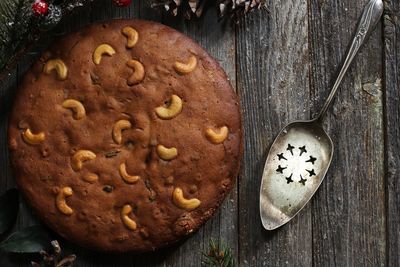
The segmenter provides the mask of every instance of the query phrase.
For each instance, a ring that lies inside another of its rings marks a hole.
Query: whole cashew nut
[[[127,37],[127,42],[126,47],[128,48],[132,48],[137,42],[139,38],[139,34],[138,33],[134,28],[127,26],[122,29],[122,33]]]
[[[85,109],[82,103],[76,100],[72,99],[66,99],[62,104],[63,107],[69,109],[71,109],[74,113],[73,117],[77,120],[79,120],[85,117],[86,115]]]
[[[141,62],[140,62],[136,60],[129,60],[127,63],[128,67],[132,68],[134,72],[133,73],[130,77],[129,77],[127,82],[129,86],[131,86],[139,83],[144,79],[145,73],[144,67]]]
[[[182,100],[179,96],[175,95],[172,95],[171,98],[170,103],[168,107],[161,106],[156,108],[155,111],[158,116],[162,119],[171,119],[178,115],[182,110],[183,106]]]
[[[36,145],[44,141],[45,139],[45,133],[43,132],[41,132],[37,134],[33,134],[29,128],[22,133],[22,137],[25,142],[31,145]]]
[[[89,174],[85,174],[83,177],[83,180],[89,183],[93,183],[97,181],[98,181],[99,178],[97,174],[93,173],[87,173]]]
[[[56,198],[56,205],[59,211],[65,215],[70,215],[73,213],[73,209],[67,205],[66,200],[65,198],[71,196],[73,193],[73,191],[71,187],[63,187],[59,192]]]
[[[187,63],[177,62],[174,63],[174,67],[176,71],[182,74],[187,74],[191,72],[196,68],[197,64],[197,60],[195,56],[190,56],[190,57]]]
[[[132,207],[129,205],[124,205],[121,211],[121,218],[124,224],[131,230],[135,230],[137,229],[137,225],[135,221],[131,219],[128,215],[132,212]]]
[[[78,171],[82,169],[84,160],[85,161],[92,160],[96,158],[96,154],[89,150],[79,150],[73,155],[71,164],[74,171]]]
[[[103,55],[107,54],[105,55],[111,56],[115,54],[116,53],[114,49],[114,48],[107,44],[100,44],[95,50],[93,54],[93,62],[97,65],[99,65],[101,61]]]
[[[201,201],[195,198],[190,199],[186,199],[183,195],[183,192],[181,188],[177,187],[178,188],[175,188],[173,192],[173,196],[172,196],[174,204],[180,208],[187,210],[193,210],[197,208],[201,203]]]
[[[178,151],[175,147],[169,148],[166,147],[162,145],[158,145],[157,148],[157,153],[161,159],[166,160],[171,160],[177,157],[178,153]]]
[[[114,139],[115,143],[120,144],[122,143],[122,131],[131,128],[131,123],[127,120],[118,120],[114,125],[112,133],[113,141]]]
[[[127,164],[123,163],[119,166],[119,172],[123,180],[127,183],[132,184],[137,182],[140,178],[140,176],[134,175],[129,175],[126,170],[126,165]]]
[[[43,69],[44,73],[49,74],[54,70],[56,71],[59,79],[61,80],[65,80],[67,77],[68,73],[68,69],[64,62],[60,59],[52,59],[47,61]]]
[[[219,144],[223,142],[227,137],[229,132],[228,127],[224,126],[217,131],[219,132],[215,132],[213,129],[209,128],[206,131],[206,136],[209,141],[215,144]]]

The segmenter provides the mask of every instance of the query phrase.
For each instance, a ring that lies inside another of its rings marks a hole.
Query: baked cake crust
[[[18,91],[9,122],[9,141],[10,157],[17,183],[27,200],[42,220],[63,237],[82,246],[98,250],[114,252],[140,252],[152,250],[175,242],[199,228],[215,211],[231,189],[238,174],[242,147],[241,119],[238,100],[222,68],[196,43],[182,34],[162,24],[140,20],[115,20],[89,26],[67,36],[54,43],[28,71]]]

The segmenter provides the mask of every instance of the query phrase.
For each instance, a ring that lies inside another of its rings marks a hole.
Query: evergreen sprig
[[[231,249],[226,245],[224,244],[218,243],[213,239],[211,239],[209,243],[209,247],[207,251],[203,252],[203,257],[204,255],[205,259],[203,263],[207,266],[212,267],[235,267],[235,262],[232,253]]]
[[[57,26],[63,16],[73,10],[73,9],[84,5],[93,0],[46,0],[50,6],[49,10],[53,13],[46,16],[35,16],[32,11],[32,5],[35,0],[0,0],[0,80],[7,70],[11,69],[22,54],[40,38],[42,34],[48,32]]]
[[[31,0],[1,0],[0,3],[0,70],[2,70],[11,59],[21,50],[23,45],[29,40],[34,39],[35,32],[30,31],[32,22],[31,7]]]

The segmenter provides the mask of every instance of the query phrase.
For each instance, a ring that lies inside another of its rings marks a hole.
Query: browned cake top
[[[241,121],[238,101],[223,70],[201,47],[187,37],[163,25],[139,20],[119,20],[91,26],[69,35],[54,44],[27,73],[18,93],[9,124],[9,144],[15,177],[28,202],[48,225],[62,236],[85,247],[115,252],[130,251],[137,252],[151,250],[169,244],[194,231],[210,217],[232,187],[238,172],[241,150]]]

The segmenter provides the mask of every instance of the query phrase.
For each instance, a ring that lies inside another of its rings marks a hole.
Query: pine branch
[[[70,12],[77,7],[83,6],[94,0],[46,0],[50,5],[49,10],[51,14],[44,16],[35,16],[32,11],[32,5],[35,0],[0,0],[0,80],[6,72],[13,67],[16,62],[31,46],[37,42],[42,35],[49,32],[58,25],[62,17]]]
[[[235,264],[234,259],[232,255],[231,249],[227,246],[223,244],[216,243],[214,239],[211,239],[209,243],[209,247],[208,251],[202,253],[205,258],[205,261],[203,262],[206,266],[213,267],[235,267]]]
[[[16,54],[27,40],[33,39],[35,32],[30,31],[32,22],[31,19],[32,18],[30,9],[31,1],[29,0],[1,0],[0,3],[0,69],[3,69],[12,56]]]

